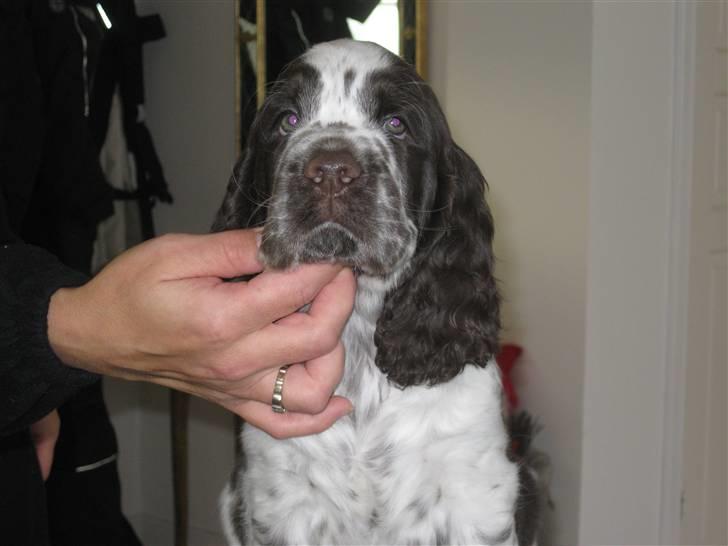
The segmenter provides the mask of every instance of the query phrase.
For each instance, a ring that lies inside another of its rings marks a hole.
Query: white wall
[[[139,14],[160,13],[168,34],[164,40],[144,45],[146,97],[148,124],[156,143],[175,202],[173,206],[160,205],[155,212],[156,229],[161,233],[179,231],[204,233],[208,231],[236,159],[235,136],[234,6],[231,0],[176,0],[172,2],[163,0],[139,0],[138,5]]]
[[[665,421],[664,400],[667,355],[668,281],[670,258],[672,164],[675,122],[673,97],[676,69],[675,18],[676,6],[673,2],[594,3],[594,45],[592,91],[592,153],[589,210],[590,241],[588,267],[587,338],[583,433],[580,544],[659,544],[663,438],[667,427],[679,427],[681,423]]]
[[[490,185],[489,201],[495,216],[497,271],[504,298],[504,340],[520,344],[526,350],[518,365],[516,379],[523,406],[542,422],[544,429],[537,439],[537,445],[551,456],[554,470],[552,490],[556,508],[551,528],[554,544],[577,544],[581,455],[581,424],[587,240],[587,199],[590,146],[591,2],[446,2],[430,3],[430,79],[448,117],[455,138],[478,163]]]

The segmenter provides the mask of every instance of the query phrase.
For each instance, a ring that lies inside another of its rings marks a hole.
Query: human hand
[[[254,425],[279,438],[318,433],[352,410],[350,401],[332,395],[343,374],[344,350],[339,338],[353,307],[355,284],[352,272],[337,265],[322,264],[301,266],[291,271],[265,271],[246,282],[224,282],[220,279],[261,272],[262,266],[257,259],[256,233],[249,229],[206,235],[167,235],[144,243],[119,256],[83,287],[60,289],[51,298],[48,316],[48,337],[54,351],[64,363],[98,373],[133,380],[144,380],[196,395],[226,407]],[[288,370],[284,392],[285,414],[273,413],[270,404],[278,368],[286,364],[293,364]],[[307,303],[312,303],[307,313],[295,312]]]
[[[55,446],[59,435],[60,427],[60,420],[58,412],[55,410],[30,426],[31,439],[34,445],[42,477],[44,481],[48,479],[52,466]]]

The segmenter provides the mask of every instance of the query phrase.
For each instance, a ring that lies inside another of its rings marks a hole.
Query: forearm
[[[54,352],[48,341],[47,320],[48,306],[52,295],[61,287],[78,286],[86,281],[85,277],[64,266],[51,255],[38,248],[20,243],[0,247],[0,434],[5,435],[26,427],[44,416],[81,388],[96,381],[98,377],[93,374],[65,365]]]
[[[103,321],[89,317],[83,301],[82,288],[74,287],[65,287],[56,291],[49,300],[47,316],[47,336],[49,345],[57,357],[66,365],[96,373],[102,373],[103,361],[98,350],[94,352],[94,348],[99,344],[99,338],[103,339],[104,329]],[[95,327],[89,328],[89,322]]]

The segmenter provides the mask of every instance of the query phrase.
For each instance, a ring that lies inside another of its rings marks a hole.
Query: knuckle
[[[212,373],[216,376],[217,379],[229,382],[236,381],[241,378],[242,373],[238,365],[228,362],[214,363],[211,368]]]
[[[220,242],[222,253],[230,267],[232,271],[239,269],[241,265],[249,258],[250,248],[240,244],[240,240],[230,237],[221,237]]]
[[[336,331],[330,327],[325,325],[319,325],[313,329],[311,337],[311,342],[315,350],[322,355],[329,353],[335,349],[339,341],[339,337]]]
[[[168,233],[157,237],[143,244],[145,251],[155,257],[153,265],[157,267],[167,267],[168,260],[176,257],[185,246],[189,240],[187,235],[174,233]]]
[[[214,352],[210,358],[204,358],[204,364],[205,372],[203,376],[214,381],[222,381],[232,383],[244,378],[244,371],[239,360],[235,359],[232,355],[218,352]],[[218,391],[212,393],[232,400],[238,398],[238,394],[231,385],[230,390]]]
[[[329,395],[323,395],[315,401],[316,403],[312,406],[311,411],[315,415],[322,413],[326,408],[328,404],[329,399]]]
[[[309,303],[313,300],[315,293],[310,287],[304,284],[292,283],[288,285],[288,290],[286,296],[289,301],[298,308],[300,308]]]
[[[176,247],[185,239],[184,235],[173,233],[168,233],[163,235],[162,235],[157,238],[158,244],[163,247]]]
[[[311,388],[308,394],[306,402],[306,407],[309,412],[313,414],[318,414],[324,411],[328,404],[331,394],[327,386],[317,383]]]
[[[234,334],[233,324],[226,313],[218,312],[209,312],[211,313],[201,314],[198,318],[198,325],[197,323],[198,333],[204,342],[212,344],[224,344],[233,340]]]

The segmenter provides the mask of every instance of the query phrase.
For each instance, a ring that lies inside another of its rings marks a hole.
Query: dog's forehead
[[[312,121],[318,121],[324,125],[342,122],[355,126],[367,124],[367,118],[362,99],[362,92],[366,92],[367,77],[373,72],[391,66],[392,62],[389,52],[380,46],[369,42],[359,42],[351,40],[338,40],[317,45],[306,53],[303,60],[317,71],[321,85],[317,111],[313,115]]]

